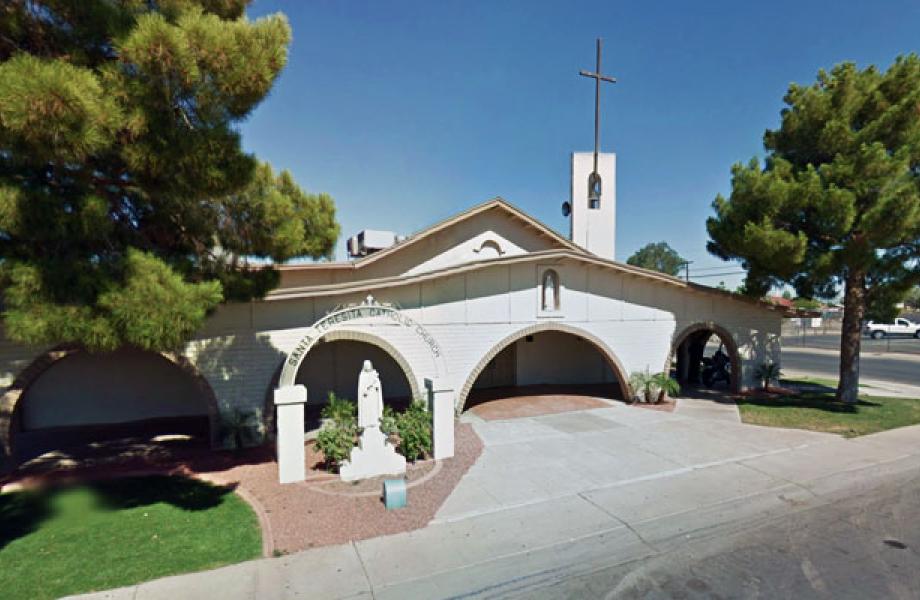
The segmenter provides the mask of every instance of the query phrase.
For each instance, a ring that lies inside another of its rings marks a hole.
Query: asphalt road
[[[881,352],[893,352],[920,355],[920,339],[909,337],[894,337],[877,340],[864,336],[861,345],[862,351],[866,353]],[[840,344],[840,337],[839,333],[815,334],[809,333],[805,336],[799,335],[784,335],[782,341],[783,347],[797,347],[802,346],[835,350],[839,350]]]
[[[652,558],[565,579],[543,589],[527,589],[526,598],[683,599],[755,598],[914,599],[920,597],[920,472],[914,472],[908,477],[892,481],[862,495],[797,513],[750,529],[684,544]]]
[[[870,354],[863,350],[860,360],[860,376],[869,379],[879,380],[910,385],[920,385],[920,362],[913,357],[899,357],[895,355],[876,355]],[[784,369],[813,373],[817,376],[824,376],[837,379],[839,369],[839,356],[830,354],[825,351],[809,352],[805,349],[794,348],[793,351],[783,352],[782,363]]]

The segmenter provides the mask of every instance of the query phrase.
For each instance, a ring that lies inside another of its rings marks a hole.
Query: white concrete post
[[[274,403],[276,407],[276,418],[277,432],[276,441],[280,484],[305,481],[306,469],[306,464],[304,440],[304,405],[307,399],[307,391],[305,386],[298,384],[277,388],[274,392]]]
[[[453,457],[454,453],[454,433],[455,421],[454,390],[441,378],[425,379],[424,383],[428,393],[429,409],[432,413],[433,427],[433,450],[434,458],[438,460]]]

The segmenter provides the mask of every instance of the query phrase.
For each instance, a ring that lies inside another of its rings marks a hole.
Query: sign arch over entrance
[[[332,330],[321,338],[322,343],[332,343],[338,341],[354,341],[374,346],[388,355],[399,369],[409,386],[410,396],[414,399],[423,397],[423,389],[419,380],[407,359],[391,344],[378,336],[362,331],[357,331],[346,328]],[[272,433],[275,429],[276,422],[273,396],[268,394],[263,408],[265,419],[266,430]]]
[[[430,351],[437,372],[432,376],[440,376],[445,373],[443,353],[436,339],[428,332],[426,328],[409,317],[391,304],[377,302],[370,294],[364,302],[334,310],[313,324],[302,337],[285,359],[278,382],[278,388],[294,385],[299,368],[310,350],[323,338],[329,339],[329,334],[356,320],[371,318],[380,318],[412,330]],[[410,385],[417,386],[418,381],[410,381]]]

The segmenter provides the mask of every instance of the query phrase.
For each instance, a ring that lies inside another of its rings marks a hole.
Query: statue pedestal
[[[397,453],[393,445],[387,441],[386,436],[380,431],[379,427],[366,427],[359,438],[359,445],[351,450],[350,459],[342,464],[339,471],[342,480],[349,481],[368,478],[380,475],[398,475],[406,472],[406,459]]]

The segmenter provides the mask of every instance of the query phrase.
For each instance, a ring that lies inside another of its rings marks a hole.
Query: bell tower
[[[616,193],[615,181],[616,169],[616,155],[612,153],[597,154],[597,168],[595,172],[594,153],[572,153],[571,170],[571,194],[570,198],[571,220],[570,240],[599,257],[611,260],[615,259]]]

